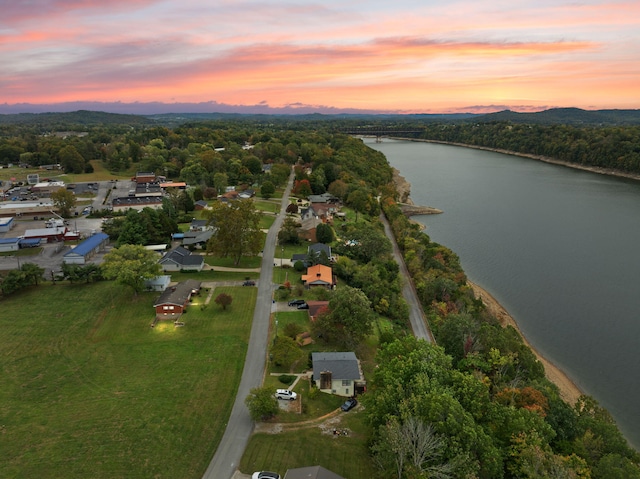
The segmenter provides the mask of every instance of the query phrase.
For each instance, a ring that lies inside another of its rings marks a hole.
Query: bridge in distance
[[[357,136],[375,137],[378,140],[383,137],[414,136],[423,133],[423,130],[417,129],[400,128],[382,127],[383,126],[377,127],[372,126],[370,127],[363,127],[341,128],[338,131],[345,134]]]

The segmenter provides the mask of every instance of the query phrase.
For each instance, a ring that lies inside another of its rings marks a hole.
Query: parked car
[[[302,304],[298,304],[297,307],[297,309],[301,310],[305,310],[309,309],[309,307],[308,303],[304,302]]]
[[[260,471],[262,472],[254,472],[252,475],[252,479],[280,479],[280,475],[274,472],[264,471]]]
[[[293,299],[288,302],[288,306],[296,306],[307,303],[304,301],[306,300],[301,299]]]
[[[277,389],[276,393],[275,395],[277,399],[290,400],[295,400],[297,397],[297,393],[294,392],[287,389]]]
[[[247,280],[243,282],[243,286],[255,286],[256,284],[256,282],[252,280]]]
[[[346,412],[354,408],[358,403],[356,399],[354,398],[350,398],[342,404],[341,409],[342,411]]]

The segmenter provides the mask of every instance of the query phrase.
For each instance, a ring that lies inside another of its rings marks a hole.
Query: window
[[[342,386],[345,387],[350,385],[351,381],[349,380],[342,380]]]

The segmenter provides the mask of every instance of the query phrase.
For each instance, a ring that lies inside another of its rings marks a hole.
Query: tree
[[[345,285],[336,290],[329,303],[328,312],[319,315],[311,328],[316,337],[321,338],[326,342],[345,348],[353,348],[363,341],[365,337],[371,333],[374,315],[369,300],[362,291]]]
[[[0,284],[3,294],[7,295],[19,290],[29,285],[29,281],[26,276],[24,272],[20,270],[10,270],[9,272]]]
[[[300,224],[297,220],[292,217],[286,217],[284,221],[280,231],[278,233],[278,241],[280,245],[289,244],[300,244],[301,240],[298,234],[298,229],[300,228]]]
[[[85,168],[85,160],[75,147],[72,145],[67,145],[61,149],[58,153],[59,161],[62,167],[66,173],[83,173]]]
[[[290,367],[303,356],[303,352],[295,341],[290,337],[285,336],[281,337],[277,337],[274,344],[271,349],[272,359],[275,365],[287,369]]]
[[[443,462],[442,453],[446,445],[444,440],[436,434],[432,427],[418,418],[411,416],[402,422],[395,417],[391,418],[387,424],[381,428],[378,441],[373,445],[372,450],[377,461],[385,469],[390,469],[390,463],[394,464],[398,479],[405,477],[423,477],[443,479],[453,477],[454,465],[448,462]]]
[[[267,419],[275,416],[279,410],[278,402],[270,388],[261,387],[263,388],[254,388],[250,390],[250,394],[245,399],[245,403],[249,410],[251,418],[255,421]]]
[[[27,281],[37,286],[44,273],[45,269],[33,263],[24,263],[20,269],[24,274]]]
[[[119,283],[132,287],[135,294],[143,290],[145,280],[151,279],[159,275],[161,270],[156,253],[150,250],[145,249],[143,245],[130,245],[126,244],[112,250],[104,256],[104,260],[101,266],[103,272],[103,276],[107,279],[114,279]]]
[[[207,252],[224,257],[232,257],[236,266],[244,255],[255,256],[263,249],[263,234],[259,229],[260,213],[255,211],[252,200],[239,200],[226,204],[218,202],[205,212],[210,224],[216,225],[216,230],[207,244]]]
[[[349,194],[347,201],[347,203],[356,213],[356,223],[358,220],[358,213],[362,213],[365,212],[368,205],[368,196],[366,192],[361,189],[357,189]]]
[[[275,192],[275,188],[274,184],[270,181],[267,180],[262,184],[261,189],[261,196],[265,199],[269,199],[273,196]]]
[[[329,244],[334,241],[334,235],[332,227],[330,225],[323,223],[319,223],[316,228],[316,238],[319,243]]]
[[[296,180],[293,190],[293,194],[299,197],[307,197],[312,194],[312,190],[308,179],[303,179],[301,180]]]
[[[76,198],[75,194],[71,191],[63,188],[61,188],[51,194],[51,198],[53,202],[55,207],[58,211],[60,215],[66,218],[71,216],[71,210],[75,207],[76,203]]]
[[[214,302],[222,307],[223,310],[226,310],[227,305],[228,306],[232,303],[233,299],[229,294],[224,293],[220,293],[215,299]]]

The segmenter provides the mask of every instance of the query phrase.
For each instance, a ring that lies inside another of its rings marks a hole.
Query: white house
[[[313,352],[312,356],[313,380],[320,391],[341,396],[351,397],[365,390],[366,384],[360,366],[359,362],[354,352]]]

